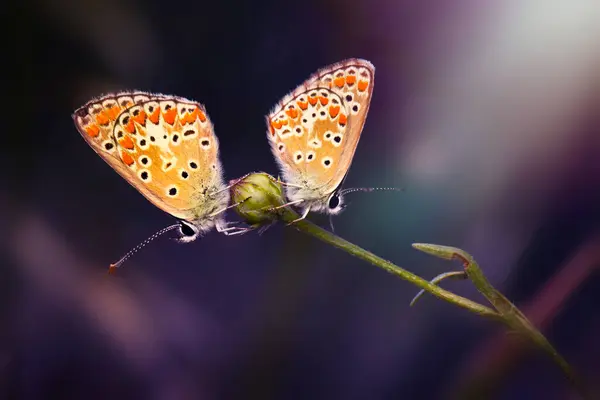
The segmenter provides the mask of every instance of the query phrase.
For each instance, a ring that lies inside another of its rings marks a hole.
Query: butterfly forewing
[[[372,94],[374,79],[374,67],[367,60],[351,59],[321,69],[280,102],[267,117],[268,135],[273,153],[281,168],[286,182],[307,187],[315,197],[323,197],[333,192],[341,183],[349,168],[365,122]]]
[[[114,134],[120,159],[136,176],[132,183],[157,206],[177,217],[185,219],[198,219],[209,213],[227,204],[215,204],[215,207],[205,207],[205,199],[224,187],[218,151],[219,144],[210,121],[204,109],[200,104],[181,99],[165,98],[167,99],[153,99],[130,108],[120,115],[114,129]]]
[[[179,97],[136,92],[118,94],[91,102],[75,112],[74,119],[81,133],[95,150],[136,189],[158,207],[176,217],[187,220],[200,220],[228,204],[227,190],[215,197],[214,193],[225,188],[223,180],[217,139],[211,122],[201,104]],[[107,98],[115,101],[117,105],[105,102]]]

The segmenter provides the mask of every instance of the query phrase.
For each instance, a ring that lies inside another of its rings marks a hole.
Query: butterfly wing
[[[227,205],[229,198],[223,181],[222,168],[219,158],[219,145],[211,123],[202,104],[175,96],[140,94],[121,93],[90,102],[75,112],[74,119],[79,131],[94,150],[136,189],[156,206],[178,218],[189,220],[199,220]],[[119,110],[114,109],[114,103],[124,106]]]
[[[322,188],[326,191],[336,176],[340,166],[335,164],[341,159],[343,138],[347,132],[347,117],[343,100],[335,93],[329,89],[317,87],[303,91],[298,91],[288,98],[284,99],[280,107],[268,117],[269,131],[268,135],[273,152],[280,165],[285,181],[290,184],[309,187],[317,192]]]
[[[297,195],[309,200],[326,198],[341,184],[351,164],[366,118],[371,99],[374,80],[374,66],[366,60],[351,59],[322,68],[290,94],[283,98],[267,117],[268,135],[272,150],[287,183],[308,188]]]

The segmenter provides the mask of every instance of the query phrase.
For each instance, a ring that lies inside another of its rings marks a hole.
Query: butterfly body
[[[371,99],[374,80],[374,67],[369,61],[358,59],[349,59],[321,69],[280,101],[266,117],[268,129],[267,136],[274,156],[279,165],[286,188],[286,194],[290,205],[296,205],[304,209],[303,217],[311,211],[337,215],[344,207],[340,189],[350,167],[367,115]]]
[[[181,241],[188,242],[215,227],[221,231],[227,229],[222,212],[227,208],[230,195],[224,180],[222,167],[219,157],[219,144],[212,124],[202,104],[180,97],[135,91],[111,94],[92,100],[74,112],[73,119],[81,135],[95,152],[129,183],[157,207],[181,220]]]

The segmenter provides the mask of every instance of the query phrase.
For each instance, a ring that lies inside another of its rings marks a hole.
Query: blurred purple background
[[[482,399],[574,399],[561,371],[543,354],[507,346],[499,326],[426,295],[413,309],[407,305],[418,289],[376,268],[280,225],[263,234],[227,237],[213,233],[187,246],[162,238],[134,257],[113,277],[105,276],[108,264],[172,219],[143,198],[94,154],[73,127],[71,112],[92,97],[114,90],[137,89],[181,95],[205,103],[221,143],[221,154],[227,180],[258,170],[278,174],[265,137],[264,116],[279,99],[320,67],[350,57],[368,58],[376,67],[374,99],[346,186],[403,186],[404,193],[354,194],[346,211],[336,219],[336,233],[426,278],[460,266],[428,257],[410,248],[413,241],[458,246],[474,255],[492,282],[529,315],[573,366],[594,385],[600,375],[600,236],[600,26],[598,1],[435,1],[335,0],[295,2],[277,1],[184,1],[45,0],[17,5],[15,51],[5,53],[25,79],[19,90],[23,102],[9,106],[24,122],[8,133],[14,146],[3,146],[1,162],[7,176],[7,189],[0,194],[3,274],[0,343],[1,399],[439,399],[472,397]],[[445,287],[483,302],[468,282],[448,282]],[[312,220],[326,226],[327,220],[312,216]]]

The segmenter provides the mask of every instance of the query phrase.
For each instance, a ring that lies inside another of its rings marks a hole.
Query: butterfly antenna
[[[386,187],[372,187],[370,188],[353,188],[345,189],[340,191],[340,195],[344,195],[349,193],[361,191],[363,192],[384,191],[404,191],[404,188]]]
[[[155,239],[168,232],[179,227],[180,227],[179,223],[169,226],[158,231],[133,248],[128,252],[118,261],[116,263],[110,264],[109,270],[109,274],[113,272],[118,268],[127,260],[132,256],[143,248]]]

